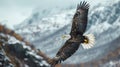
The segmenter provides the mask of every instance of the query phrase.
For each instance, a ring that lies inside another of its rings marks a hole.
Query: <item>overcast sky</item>
[[[38,7],[38,6],[42,8],[45,7],[52,7],[59,6],[64,7],[64,5],[70,6],[69,5],[78,3],[81,1],[79,0],[0,0],[0,22],[3,22],[1,23],[6,24],[12,28],[14,26],[12,25],[18,24],[24,20],[31,15],[33,10]],[[98,4],[96,3],[100,1],[97,0],[85,0],[88,1],[92,4]],[[101,2],[105,2],[107,0],[100,0]],[[114,0],[110,0],[112,1]]]

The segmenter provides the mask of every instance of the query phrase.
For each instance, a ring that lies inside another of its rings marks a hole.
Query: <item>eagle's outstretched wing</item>
[[[77,5],[76,13],[74,14],[74,17],[73,17],[72,28],[70,33],[72,39],[73,38],[73,36],[75,37],[77,34],[80,34],[83,35],[84,32],[85,32],[86,29],[86,26],[87,26],[87,16],[88,16],[89,4],[87,2],[84,1],[83,2],[80,2],[80,4]],[[64,47],[67,47],[66,43],[65,45],[63,45],[63,47],[60,50],[59,52],[62,51]],[[68,40],[66,41],[67,42]],[[69,40],[70,40],[70,39]]]
[[[89,6],[90,5],[86,3],[88,2],[83,1],[85,2],[80,2],[80,4],[78,4],[76,13],[75,14],[73,18],[72,26],[71,33],[69,33],[73,36],[77,36],[75,35],[80,34],[82,35],[85,31],[87,24],[87,18]],[[66,57],[69,57],[78,49],[78,48],[80,44],[80,42],[71,42],[72,36],[71,38],[66,41],[66,42],[58,52],[57,55],[67,54],[65,55],[69,54],[70,55]],[[65,57],[64,57],[65,60],[67,58]],[[68,50],[68,54],[67,52]],[[67,53],[64,53],[65,52]]]
[[[79,2],[81,3],[77,5],[77,9],[75,14],[74,15],[72,23],[72,26],[70,34],[72,36],[79,35],[77,34],[83,35],[84,31],[85,32],[87,24],[87,21],[88,17],[87,19],[88,15],[89,5],[87,2],[83,1],[84,2]]]
[[[65,60],[75,53],[77,49],[78,49],[80,44],[84,42],[84,39],[86,39],[84,35],[83,37],[83,33],[85,32],[87,24],[87,19],[89,7],[89,4],[88,3],[84,1],[85,2],[80,2],[80,4],[78,4],[76,12],[73,18],[72,26],[71,33],[70,31],[71,38],[67,40],[63,46],[61,47],[56,55],[55,59],[54,57],[53,60],[52,59],[51,63],[53,66],[60,62]]]
[[[73,18],[72,27],[71,32],[70,33],[72,39],[72,36],[76,36],[77,34],[81,34],[82,35],[85,31],[87,24],[87,17],[88,13],[89,5],[87,2],[83,1],[84,2],[79,2],[81,3],[77,5],[76,13],[75,14]],[[62,48],[58,51],[58,55],[61,51],[62,52],[63,49],[68,47],[70,46],[66,43],[65,43]],[[67,43],[70,39],[66,41]]]

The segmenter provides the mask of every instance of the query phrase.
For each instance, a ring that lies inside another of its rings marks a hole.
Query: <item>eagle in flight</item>
[[[87,2],[83,1],[84,2],[79,2],[81,3],[77,5],[76,13],[74,15],[72,21],[72,25],[70,35],[69,35],[70,37],[60,49],[56,55],[51,61],[50,64],[51,62],[52,66],[53,67],[57,64],[62,62],[60,61],[64,61],[65,60],[75,53],[78,49],[80,45],[81,44],[85,50],[86,49],[93,47],[94,43],[94,35],[92,34],[84,35],[87,25],[88,20],[88,16],[89,4]]]
[[[62,63],[60,62],[65,60],[74,54],[78,49],[81,43],[81,45],[82,45],[84,49],[88,49],[94,46],[95,38],[93,34],[84,35],[86,34],[84,34],[86,29],[88,20],[88,16],[89,4],[87,2],[83,1],[84,2],[80,2],[77,6],[77,8],[72,20],[72,24],[71,31],[68,37],[70,37],[60,49],[54,58],[48,60],[48,62],[52,65],[50,66],[55,67],[56,64],[60,63]],[[28,45],[30,45],[29,42],[26,41],[20,36],[13,31],[8,29],[1,25],[0,26],[0,33],[2,32],[6,34],[12,35],[13,36],[17,39],[24,42]]]

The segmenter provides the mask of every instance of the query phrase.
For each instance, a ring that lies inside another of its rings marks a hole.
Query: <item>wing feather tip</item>
[[[88,2],[84,1],[80,2],[77,6],[77,10],[82,9],[89,9],[89,5],[90,6]]]

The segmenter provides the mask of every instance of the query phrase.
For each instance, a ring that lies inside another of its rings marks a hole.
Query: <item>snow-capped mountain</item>
[[[22,33],[21,34],[29,36],[31,38],[28,38],[28,40],[32,40],[33,42],[34,39],[39,38],[38,36],[40,36],[40,39],[42,37],[43,39],[45,35],[46,36],[49,35],[62,28],[70,23],[72,21],[69,19],[72,19],[72,15],[74,11],[75,10],[71,10],[68,12],[69,11],[64,11],[64,13],[62,12],[58,14],[52,15],[51,16],[51,17],[42,18],[42,19],[38,21],[38,19],[36,22],[36,20],[31,23],[30,24],[31,20],[36,19],[36,17],[35,17],[31,19],[26,22],[28,24],[23,25],[25,24],[21,24],[20,27],[18,25],[17,28],[18,26],[17,31],[18,32]],[[32,39],[33,35],[35,37]]]
[[[75,8],[72,7],[72,8],[61,10],[63,11],[58,10],[55,12],[56,10],[55,9],[51,10],[46,10],[42,12],[38,12],[34,13],[31,17],[27,19],[22,23],[16,26],[16,32],[20,34],[28,40],[32,42],[35,46],[45,52],[46,54],[52,56],[50,57],[54,57],[59,48],[63,45],[66,40],[61,38],[61,36],[65,34],[69,34],[71,27],[72,18],[75,12]],[[120,38],[120,5],[120,1],[119,1],[109,5],[99,5],[92,7],[90,7],[89,16],[88,15],[89,20],[88,21],[88,25],[87,30],[85,34],[91,33],[95,34],[96,40],[96,44],[92,49],[84,50],[81,45],[79,49],[79,50],[71,57],[64,62],[68,63],[76,63],[89,61],[95,59],[99,57],[103,57],[101,56],[105,54],[105,53],[110,51],[118,47],[119,46],[120,48],[120,45],[115,46],[111,48],[110,47],[112,44],[109,43],[115,40],[115,39]],[[75,60],[76,61],[71,61],[71,60]],[[78,59],[79,58],[81,59]]]

